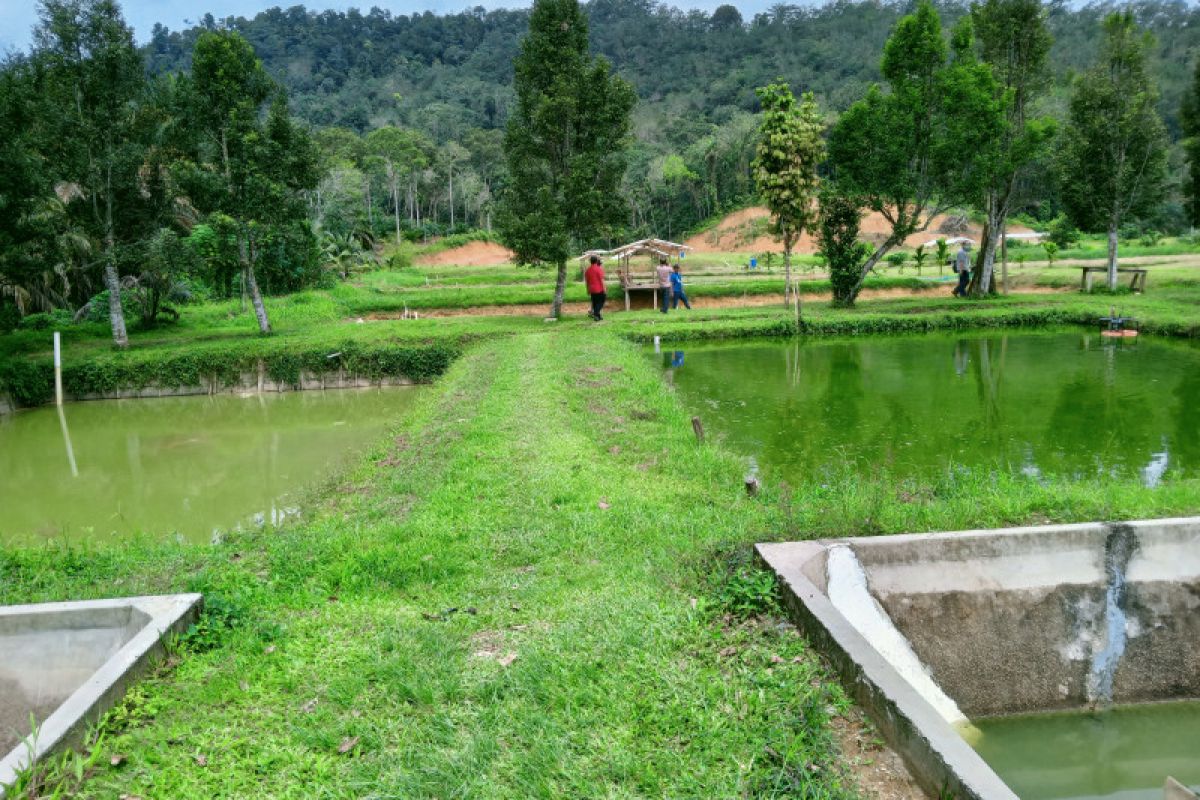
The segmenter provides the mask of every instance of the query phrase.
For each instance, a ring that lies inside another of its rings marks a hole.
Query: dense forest
[[[514,110],[513,63],[530,22],[527,10],[402,15],[273,8],[250,19],[204,16],[199,26],[177,32],[156,25],[148,43],[138,48],[115,0],[45,0],[30,52],[10,55],[0,66],[0,314],[7,322],[35,310],[68,309],[77,316],[113,319],[118,294],[144,324],[174,314],[171,303],[193,297],[242,295],[255,303],[264,332],[270,328],[258,296],[331,281],[375,259],[380,241],[492,229],[498,200],[506,188],[504,129]],[[752,171],[762,118],[756,89],[781,79],[798,93],[810,91],[829,130],[881,79],[880,52],[914,2],[838,1],[814,7],[781,4],[748,20],[731,4],[707,14],[641,0],[594,0],[584,5],[591,51],[607,58],[638,95],[621,195],[630,208],[626,224],[611,236],[646,234],[677,238],[721,212],[758,201]],[[1194,190],[1200,123],[1193,67],[1200,44],[1200,7],[1165,0],[1132,4],[1133,22],[1154,40],[1146,50],[1152,97],[1170,143],[1166,200],[1124,218],[1123,227],[1176,232],[1195,222]],[[1095,63],[1110,3],[1073,7],[1057,0],[1040,9],[1049,36],[1048,83],[1028,115],[1068,121],[1075,78]],[[1049,155],[1022,172],[1019,191],[1006,210],[1048,222],[1068,210],[1071,186],[1059,186],[1061,173]],[[942,2],[933,9],[947,32],[971,10],[960,2]],[[948,108],[940,124],[971,127],[970,110]]]
[[[749,165],[753,155],[758,107],[755,89],[781,77],[797,91],[813,91],[822,110],[832,118],[860,97],[879,76],[880,50],[899,18],[912,11],[913,2],[835,2],[818,6],[780,5],[747,19],[731,4],[709,13],[641,0],[593,0],[585,5],[593,51],[608,58],[639,94],[626,192],[633,206],[632,225],[673,237],[708,217],[753,199]],[[484,227],[500,173],[499,137],[512,101],[512,62],[529,19],[527,10],[473,10],[451,15],[309,11],[300,6],[268,10],[250,19],[205,17],[198,27],[176,33],[157,26],[146,49],[148,69],[157,73],[186,69],[193,42],[202,30],[221,27],[239,31],[252,43],[268,72],[287,87],[295,113],[317,128],[337,127],[363,134],[383,126],[402,126],[424,134],[427,163],[463,161],[457,220]],[[1181,139],[1180,107],[1200,45],[1200,7],[1176,0],[1151,0],[1129,4],[1140,26],[1156,38],[1150,66],[1160,85],[1159,111],[1174,142]],[[1043,101],[1051,116],[1064,117],[1071,79],[1094,59],[1103,19],[1117,6],[1106,2],[1079,7],[1057,0],[1046,5],[1053,42],[1049,60],[1054,85]],[[427,188],[423,218],[448,224],[448,162]],[[1047,220],[1059,212],[1052,186],[1036,187],[1025,210]],[[947,29],[968,10],[964,2],[938,2],[937,7]],[[1152,225],[1161,229],[1182,225],[1182,212],[1174,203]],[[1173,159],[1176,175],[1182,171],[1179,153]]]

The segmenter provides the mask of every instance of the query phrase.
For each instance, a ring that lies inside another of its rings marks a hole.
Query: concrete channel
[[[836,669],[850,695],[867,711],[888,743],[903,756],[916,778],[930,795],[976,800],[1014,800],[1018,797],[971,747],[971,718],[1200,697],[1200,517],[1115,523],[1097,523],[764,544],[756,546],[760,559],[779,576],[784,600],[793,618]]]
[[[164,637],[182,631],[196,619],[202,599],[198,593],[90,601],[8,606],[0,607],[0,797],[24,768],[64,747],[77,743],[96,720],[122,697],[127,686],[162,652]]]

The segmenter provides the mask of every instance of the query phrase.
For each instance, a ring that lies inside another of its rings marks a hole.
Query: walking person
[[[684,290],[682,276],[680,270],[680,265],[676,263],[670,276],[672,295],[671,309],[678,308],[679,301],[682,302],[687,309],[691,310],[690,302]]]
[[[591,309],[588,315],[596,321],[602,321],[602,310],[606,302],[607,297],[605,283],[605,274],[599,257],[594,255],[590,259],[590,263],[584,274],[586,287],[591,299]]]
[[[953,295],[960,297],[966,297],[968,284],[970,279],[970,242],[964,242],[960,244],[960,249],[955,256],[953,267],[954,271],[958,274],[958,283],[952,292]]]
[[[665,257],[661,257],[656,270],[661,298],[660,311],[664,314],[668,313],[669,304],[672,293],[672,271]]]

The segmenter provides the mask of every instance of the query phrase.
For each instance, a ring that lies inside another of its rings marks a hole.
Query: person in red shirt
[[[591,299],[591,309],[588,314],[596,321],[602,321],[601,313],[607,298],[605,287],[605,274],[601,264],[601,259],[597,256],[591,256],[589,266],[585,271],[584,276],[587,289]]]

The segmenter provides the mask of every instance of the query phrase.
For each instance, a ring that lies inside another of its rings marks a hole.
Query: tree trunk
[[[396,241],[398,246],[401,242],[401,230],[399,213],[400,205],[398,190],[398,183],[393,183],[393,193],[394,217]]]
[[[981,297],[993,292],[994,286],[994,272],[996,248],[1002,229],[1002,220],[998,219],[997,213],[993,210],[988,213],[982,234],[981,250],[978,267],[970,285],[972,296]]]
[[[801,304],[800,293],[798,284],[793,283],[791,277],[791,258],[793,243],[789,240],[785,245],[784,259],[785,265],[786,284],[791,287],[793,294],[793,299],[795,306],[795,312],[797,323],[799,323],[801,315]]]
[[[371,186],[370,178],[365,179],[366,193],[366,208],[369,227],[373,241],[374,235],[373,208]]]
[[[114,342],[119,348],[128,348],[128,342],[126,325],[124,320],[119,277],[115,263],[115,241],[112,203],[111,158],[106,175],[107,189],[105,199],[105,256],[104,279],[109,295],[110,320]]]
[[[791,274],[791,245],[790,240],[785,240],[784,260],[785,274],[785,295],[784,304],[785,310],[791,304],[791,294],[793,290]]]
[[[565,289],[567,266],[565,261],[561,261],[558,265],[555,292],[550,312],[550,317],[556,319],[560,318]]]
[[[122,307],[119,279],[117,271],[111,257],[106,257],[104,269],[104,282],[109,295],[108,300],[111,325],[114,343],[121,348],[128,348],[127,332]]]
[[[449,187],[450,223],[452,230],[455,224],[455,207],[454,196],[453,173],[452,169],[448,171]]]
[[[877,263],[892,249],[896,246],[898,242],[889,238],[874,251],[861,268],[860,274],[844,302],[846,306],[853,305],[867,276]]]
[[[1008,266],[1006,225],[1001,230],[1000,246],[1001,250],[1002,276],[1002,288],[1004,296],[1009,294]]]
[[[261,293],[257,283],[253,268],[253,264],[249,252],[248,234],[243,230],[239,235],[239,256],[242,262],[245,285],[249,292],[261,334],[271,334],[271,328]]]
[[[1108,232],[1107,284],[1110,291],[1115,291],[1117,287],[1117,271],[1118,263],[1117,259],[1118,249],[1118,229],[1119,221],[1115,215],[1110,221]]]

